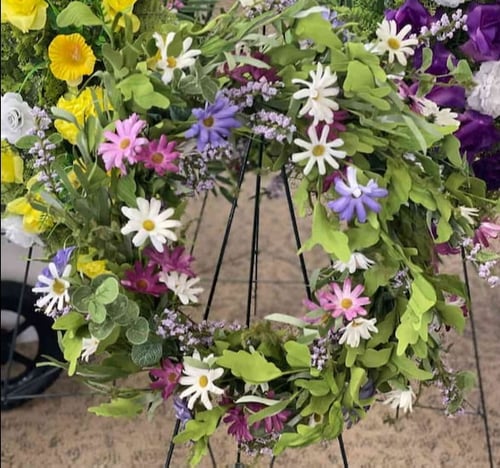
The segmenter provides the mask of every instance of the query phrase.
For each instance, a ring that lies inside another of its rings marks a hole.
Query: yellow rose
[[[140,22],[137,16],[132,13],[134,5],[137,0],[103,0],[103,8],[105,13],[105,17],[107,21],[112,22],[117,14],[121,13],[128,16],[131,20],[132,24],[132,28],[135,33],[140,27]],[[118,22],[118,27],[125,27],[125,22],[124,18],[120,18]]]
[[[39,30],[44,28],[46,21],[46,11],[48,4],[43,0],[1,0],[1,22],[4,23],[8,22],[19,29],[24,33],[26,33],[30,30]]]
[[[6,146],[2,145],[1,154],[1,183],[14,183],[19,184],[23,182],[23,176],[24,164],[23,160],[10,146]]]
[[[86,88],[77,96],[73,96],[66,98],[63,96],[58,100],[57,107],[71,113],[76,119],[81,128],[89,116],[96,116],[96,111],[91,88]],[[75,124],[61,119],[56,119],[54,123],[55,127],[62,137],[75,145],[77,136],[80,130]],[[110,109],[110,105],[104,102],[104,94],[102,88],[97,87],[93,89],[99,106],[102,110],[106,110]]]

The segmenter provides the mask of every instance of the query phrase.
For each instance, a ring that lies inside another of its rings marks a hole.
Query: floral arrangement
[[[254,454],[304,446],[338,437],[346,427],[362,419],[377,400],[408,413],[426,385],[441,387],[449,414],[459,413],[465,403],[464,393],[475,381],[467,371],[453,372],[446,367],[446,338],[465,327],[469,303],[466,285],[457,277],[439,272],[442,256],[463,252],[490,286],[498,285],[497,254],[488,247],[498,235],[499,143],[499,4],[408,1],[378,17],[374,32],[352,24],[354,9],[308,0],[243,0],[203,23],[191,19],[162,5],[160,20],[147,22],[140,0],[72,2],[60,10],[42,0],[2,3],[2,22],[29,35],[47,28],[53,33],[38,67],[60,87],[51,104],[43,95],[30,102],[19,87],[2,91],[2,229],[13,242],[43,245],[48,261],[35,286],[40,312],[53,317],[66,362],[51,361],[109,397],[109,401],[89,410],[99,415],[131,417],[171,399],[182,426],[174,442],[192,444],[191,464],[196,465],[206,452],[208,440],[218,427],[224,427],[245,451]],[[248,152],[251,168],[262,155],[262,171],[284,171],[298,183],[293,199],[299,215],[311,219],[311,235],[300,251],[321,245],[327,265],[311,274],[312,295],[291,315],[275,313],[249,327],[197,319],[200,289],[188,245],[183,214],[189,200],[208,190],[232,196],[231,177]],[[130,387],[126,377],[142,375],[142,386]]]

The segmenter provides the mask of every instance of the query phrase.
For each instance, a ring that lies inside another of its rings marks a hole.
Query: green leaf
[[[100,416],[115,417],[132,418],[141,413],[143,409],[143,403],[139,398],[135,397],[136,398],[118,398],[112,399],[110,403],[103,403],[98,406],[89,407],[88,411]]]
[[[248,421],[249,425],[251,425],[267,417],[270,417],[281,412],[287,407],[290,402],[290,398],[282,401],[277,401],[273,406],[268,406],[257,412],[253,414],[248,417]]]
[[[274,364],[269,362],[258,352],[250,353],[242,350],[235,352],[228,350],[224,350],[222,356],[216,360],[217,364],[225,368],[230,369],[234,376],[242,378],[245,382],[253,384],[266,383],[282,375],[282,372]]]
[[[21,137],[17,140],[15,144],[16,148],[23,150],[27,150],[31,149],[34,145],[40,141],[40,140],[41,139],[34,135],[29,135]]]
[[[411,132],[415,140],[418,144],[418,147],[425,155],[427,151],[427,144],[425,138],[422,134],[418,127],[415,123],[412,117],[406,115],[402,115],[403,119]]]
[[[326,46],[332,49],[341,49],[342,43],[333,31],[330,22],[324,18],[320,13],[315,13],[307,16],[307,17],[298,19],[295,29],[295,33],[299,39],[308,39],[312,40],[317,44]]]
[[[74,333],[66,332],[63,337],[61,341],[63,351],[64,359],[69,362],[68,375],[73,376],[76,370],[77,361],[81,354],[82,348],[82,338],[74,335]]]
[[[138,345],[132,345],[131,358],[133,363],[142,368],[157,365],[160,361],[162,357],[162,344],[157,342],[149,342]]]
[[[222,415],[226,412],[226,408],[222,406],[217,406],[212,409],[213,410],[197,412],[196,415],[196,419],[189,420],[186,424],[184,429],[178,434],[173,439],[175,443],[183,443],[191,441],[198,441],[203,437],[212,435],[218,426],[219,421]]]
[[[464,161],[461,156],[460,151],[460,141],[455,136],[451,135],[447,135],[444,139],[442,145],[442,150],[445,155],[450,162],[457,168],[462,168]]]
[[[100,324],[104,322],[106,318],[106,310],[105,306],[98,302],[94,302],[93,300],[89,302],[88,310],[91,320],[98,324]]]
[[[430,67],[432,63],[433,53],[432,49],[428,48],[429,47],[424,47],[422,50],[422,63],[419,69],[419,71],[424,72]]]
[[[434,286],[421,275],[418,275],[412,283],[411,288],[411,296],[408,305],[408,309],[411,309],[416,315],[421,315],[435,305],[437,300]]]
[[[436,308],[439,312],[442,321],[447,325],[454,327],[459,333],[463,333],[465,326],[465,319],[464,314],[461,308],[453,305],[449,305],[439,300],[436,304]]]
[[[102,324],[98,324],[94,322],[89,322],[89,331],[91,335],[99,340],[103,340],[109,336],[110,336],[113,331],[115,326],[116,326],[114,322],[110,320],[105,320]]]
[[[359,403],[359,391],[361,387],[365,380],[366,374],[366,370],[358,367],[352,367],[350,373],[350,379],[348,385],[347,391],[345,395],[347,398],[347,402],[348,407],[352,407],[352,403],[357,404]]]
[[[365,91],[370,88],[374,88],[375,84],[371,70],[368,66],[356,60],[349,62],[347,69],[347,75],[343,85],[344,92],[347,97],[351,97],[355,94],[361,91]]]
[[[126,336],[130,343],[136,345],[140,345],[146,342],[149,334],[149,324],[146,318],[142,317],[138,317],[129,327],[126,331]]]
[[[135,173],[130,173],[125,176],[119,177],[117,184],[117,196],[119,200],[123,202],[129,207],[135,207],[137,202],[136,201],[136,192],[137,188],[135,180]]]
[[[74,26],[78,27],[85,26],[96,26],[103,25],[103,23],[92,11],[90,7],[78,1],[71,1],[66,8],[59,13],[56,20],[58,27],[63,28],[70,26]]]
[[[95,292],[94,296],[94,300],[102,304],[109,304],[113,302],[117,298],[119,291],[119,285],[117,279],[110,277],[105,279],[103,283],[98,286]]]
[[[125,295],[119,294],[114,302],[113,302],[107,306],[107,312],[110,318],[116,323],[121,326],[126,326],[135,321],[139,316],[139,309],[138,305],[134,302],[129,300]]]
[[[75,311],[71,311],[71,312],[56,319],[52,325],[53,330],[70,330],[75,331],[83,325],[87,323],[83,315]]]
[[[76,309],[80,312],[86,313],[89,309],[89,303],[93,296],[93,292],[91,288],[87,286],[82,286],[73,291],[71,298],[71,302]]]
[[[286,44],[286,45],[275,47],[269,50],[268,54],[271,58],[271,62],[273,65],[282,67],[290,64],[294,64],[302,60],[306,60],[311,59],[316,55],[315,51],[311,49],[299,49],[291,44]]]
[[[300,328],[306,328],[309,324],[302,320],[292,316],[286,314],[274,313],[263,317],[267,320],[283,323],[294,326]]]
[[[284,344],[284,347],[287,353],[286,355],[286,359],[289,365],[293,368],[302,368],[304,367],[309,368],[311,364],[311,357],[309,348],[307,345],[298,343],[294,341],[289,341]]]
[[[323,205],[318,202],[314,208],[312,227],[312,236],[303,245],[299,253],[310,250],[317,244],[321,245],[327,253],[334,254],[340,261],[347,263],[351,256],[351,252],[349,248],[347,235],[337,229],[330,222],[327,217],[326,211]]]
[[[424,380],[428,380],[433,378],[433,373],[424,370],[419,368],[415,362],[408,358],[404,356],[398,356],[397,354],[393,354],[391,358],[391,362],[397,366],[401,373],[410,379]]]
[[[307,389],[311,395],[320,397],[331,393],[330,388],[328,384],[325,380],[303,379],[298,379],[294,382],[297,387]]]
[[[365,350],[364,354],[358,358],[359,362],[364,366],[368,368],[380,368],[388,363],[392,353],[392,347],[388,348],[384,348],[379,350],[372,349],[370,348]]]
[[[305,417],[313,414],[317,414],[322,415],[326,413],[337,396],[330,393],[323,396],[311,396],[309,403],[301,412],[300,414]]]

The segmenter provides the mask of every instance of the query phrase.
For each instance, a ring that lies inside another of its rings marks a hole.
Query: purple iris
[[[440,107],[445,107],[457,109],[464,109],[465,105],[465,89],[461,86],[457,85],[449,86],[442,86],[438,85],[433,87],[429,93],[425,97],[430,100],[434,102]]]
[[[327,206],[338,214],[341,220],[350,221],[356,213],[359,222],[364,223],[367,218],[367,214],[365,206],[370,210],[378,213],[381,208],[380,204],[374,200],[377,198],[385,197],[389,194],[386,189],[378,187],[377,183],[371,178],[366,186],[359,185],[357,181],[356,170],[353,166],[347,167],[347,175],[348,185],[340,178],[335,181],[335,191],[342,196],[339,199],[328,202]]]
[[[235,117],[238,110],[238,106],[232,104],[228,98],[219,94],[213,104],[207,102],[204,109],[200,108],[193,109],[192,112],[198,120],[185,134],[186,138],[197,137],[197,148],[201,153],[209,143],[213,147],[217,147],[223,145],[230,133],[232,128],[237,128],[242,125]]]
[[[500,60],[500,3],[494,4],[472,4],[467,13],[467,29],[469,37],[468,41],[459,48],[462,52],[474,60],[479,62]]]
[[[404,26],[408,24],[412,26],[411,33],[419,34],[422,27],[425,26],[429,27],[432,20],[432,17],[424,6],[417,0],[407,0],[400,8],[392,10],[387,10],[384,17],[388,20],[394,20],[398,27],[398,31]]]
[[[472,166],[475,176],[485,181],[488,190],[500,190],[500,152],[487,156],[484,156],[477,160],[473,162]]]
[[[500,142],[500,131],[496,128],[494,119],[490,116],[485,115],[473,110],[468,110],[459,116],[458,119],[461,123],[460,128],[453,134],[460,140],[461,146],[461,152],[466,154],[467,158],[470,163],[474,160],[475,155],[481,152],[491,150],[494,145]]]
[[[73,247],[64,248],[57,251],[57,252],[51,260],[51,263],[54,263],[59,274],[61,276],[65,268],[69,262],[71,255],[76,247],[72,246]],[[41,275],[42,275],[48,278],[53,278],[52,274],[47,266],[41,271]],[[34,285],[36,287],[46,286],[45,285],[38,282]]]

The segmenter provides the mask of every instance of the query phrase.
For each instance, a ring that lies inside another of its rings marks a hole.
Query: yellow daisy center
[[[154,221],[147,219],[149,220],[145,220],[142,225],[143,227],[146,231],[150,231],[154,230],[155,226],[155,225]]]
[[[205,127],[209,127],[209,128],[213,126],[214,124],[214,118],[212,116],[206,117],[208,118],[203,119],[203,123]]]
[[[171,56],[169,56],[166,61],[169,68],[175,68],[177,64],[177,61],[175,57]]]
[[[320,157],[324,155],[325,149],[325,148],[323,145],[319,144],[312,147],[312,154],[316,157]]]
[[[57,295],[61,295],[65,292],[66,288],[64,283],[60,280],[59,279],[55,279],[53,284],[52,287],[53,292]]]
[[[205,388],[208,384],[209,383],[208,378],[204,375],[203,375],[199,377],[199,379],[198,383],[201,388]]]
[[[353,304],[353,301],[349,298],[343,298],[340,303],[341,307],[345,309],[349,309]]]
[[[401,44],[400,40],[395,37],[390,37],[387,41],[387,43],[390,48],[394,50],[398,50],[401,46]]]
[[[125,138],[121,140],[119,144],[120,149],[124,150],[130,146],[130,140],[129,138]]]
[[[156,164],[159,164],[163,162],[164,157],[162,153],[158,152],[156,153],[154,153],[151,157],[152,162]]]

